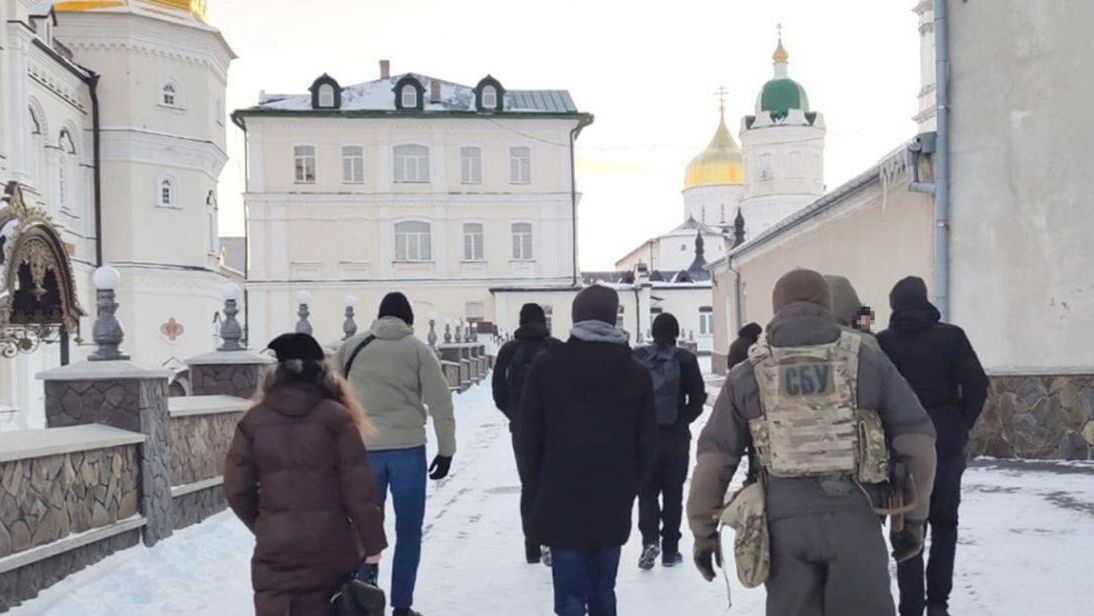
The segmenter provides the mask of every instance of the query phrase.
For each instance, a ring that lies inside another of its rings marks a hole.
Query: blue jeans
[[[396,609],[411,607],[421,555],[422,533],[425,511],[427,467],[424,447],[368,452],[369,463],[375,476],[380,509],[384,510],[389,487],[393,500],[395,515],[396,538],[392,570],[392,581],[390,594],[391,606]],[[361,580],[366,573],[363,567],[358,576]]]
[[[555,613],[560,616],[617,616],[615,586],[621,550],[621,545],[588,550],[578,550],[552,547],[552,572],[555,600]]]

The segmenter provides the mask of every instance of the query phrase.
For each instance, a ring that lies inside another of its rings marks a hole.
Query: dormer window
[[[173,80],[168,80],[161,86],[159,103],[163,106],[178,109],[182,107],[181,87]]]
[[[312,109],[339,109],[341,106],[341,99],[342,89],[335,79],[326,74],[324,74],[315,80],[309,89],[312,95]]]
[[[411,74],[407,74],[397,81],[393,89],[395,97],[395,106],[398,111],[421,111],[425,108],[423,107],[425,90],[421,82]]]
[[[503,103],[505,90],[496,79],[488,75],[479,82],[475,89],[476,101],[476,107],[479,112],[501,112],[503,109]]]
[[[401,91],[401,103],[403,108],[416,108],[418,104],[418,91],[411,85],[404,85]]]

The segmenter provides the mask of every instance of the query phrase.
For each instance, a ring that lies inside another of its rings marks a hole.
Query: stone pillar
[[[271,358],[251,352],[240,344],[242,331],[234,317],[238,312],[237,304],[243,292],[235,283],[228,283],[224,289],[225,307],[224,312],[226,316],[220,332],[222,343],[217,351],[201,355],[187,360],[190,371],[193,395],[223,395],[244,398],[251,398],[257,389],[266,365],[273,363]]]
[[[88,361],[39,373],[38,378],[44,381],[47,424],[50,428],[98,423],[144,434],[146,439],[141,446],[141,511],[147,522],[143,530],[144,543],[150,546],[171,535],[174,526],[169,474],[170,465],[168,441],[169,419],[167,389],[169,371],[149,369],[125,360]]]

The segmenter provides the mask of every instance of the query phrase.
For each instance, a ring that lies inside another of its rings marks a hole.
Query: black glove
[[[716,576],[714,568],[715,562],[718,568],[723,568],[723,560],[719,533],[715,533],[714,535],[703,540],[696,539],[694,547],[694,560],[695,564],[704,578],[709,582],[714,580]]]
[[[907,520],[903,529],[899,531],[891,531],[890,538],[892,549],[892,556],[896,562],[901,563],[913,558],[924,549],[925,522]]]
[[[449,473],[452,461],[452,457],[448,456],[437,455],[434,459],[429,468],[429,479],[438,480],[445,478]]]

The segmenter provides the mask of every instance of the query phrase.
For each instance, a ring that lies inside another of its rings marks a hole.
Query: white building
[[[425,336],[430,313],[439,321],[465,319],[496,322],[495,291],[515,288],[574,289],[578,282],[575,234],[578,197],[573,180],[574,140],[593,117],[578,111],[567,91],[510,90],[488,75],[473,88],[413,73],[391,75],[388,61],[382,61],[380,79],[345,87],[326,74],[314,80],[307,95],[263,95],[257,106],[236,111],[232,118],[246,133],[247,169],[248,317],[251,338],[259,341],[295,327],[299,292],[306,291],[316,335],[327,342],[342,337],[342,313],[349,294],[357,301],[362,326],[368,325],[382,296],[393,289],[406,292],[418,315],[418,334]]]
[[[89,275],[98,264],[112,263],[124,274],[118,291],[119,315],[127,334],[125,348],[138,362],[179,370],[178,392],[185,388],[184,358],[209,351],[214,339],[214,316],[220,307],[224,278],[218,265],[216,180],[226,161],[224,97],[228,66],[234,55],[218,31],[205,23],[204,2],[185,0],[58,1],[1,0],[0,9],[0,182],[17,188],[25,204],[24,215],[46,214],[70,263],[73,302],[90,314],[95,310]],[[83,358],[90,343],[91,317],[83,317],[30,353],[30,348],[15,350],[0,368],[0,429],[42,426],[42,386],[33,379],[37,371]],[[3,314],[4,339],[16,338],[29,330],[17,314]],[[3,295],[18,298],[20,287],[7,277]],[[8,253],[6,265],[19,264],[22,255]],[[17,220],[14,204],[0,218]],[[60,273],[66,264],[52,263]]]

